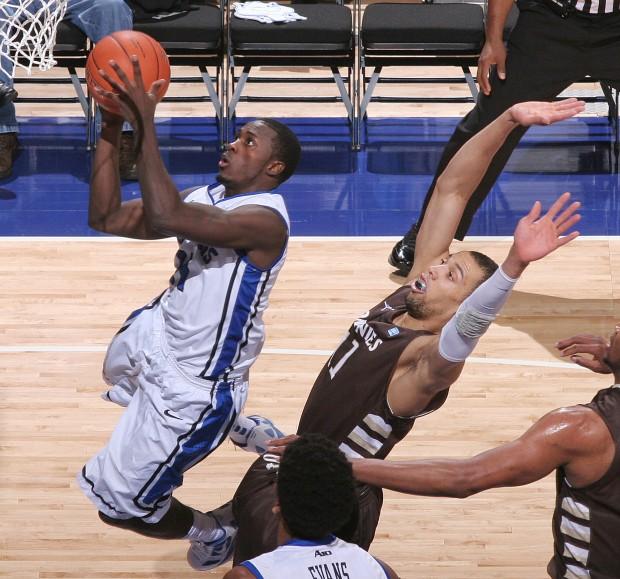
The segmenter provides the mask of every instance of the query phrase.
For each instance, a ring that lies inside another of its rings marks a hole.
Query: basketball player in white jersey
[[[263,119],[246,124],[219,159],[218,183],[179,194],[160,156],[154,122],[154,84],[148,92],[143,88],[139,67],[135,58],[135,82],[118,71],[124,86],[114,83],[122,113],[142,136],[138,167],[142,198],[122,202],[119,177],[119,146],[123,119],[103,111],[103,127],[94,159],[90,193],[89,224],[98,231],[136,239],[178,238],[179,247],[175,259],[176,270],[167,289],[152,302],[132,313],[111,342],[104,363],[103,376],[110,386],[105,398],[127,407],[107,446],[88,462],[78,476],[80,486],[106,523],[158,538],[186,538],[201,546],[203,542],[226,548],[220,526],[214,518],[194,510],[171,497],[174,489],[182,484],[184,472],[210,454],[225,438],[247,398],[248,370],[264,345],[263,313],[268,304],[269,293],[284,261],[289,233],[289,220],[283,198],[273,191],[293,173],[300,155],[300,145],[291,130],[277,121]]]
[[[352,469],[344,455],[331,440],[321,435],[308,434],[300,437],[286,448],[279,466],[277,485],[277,501],[272,510],[278,519],[278,546],[275,550],[243,562],[228,572],[223,579],[289,579],[294,577],[300,579],[352,578],[375,579],[397,579],[396,573],[384,563],[379,561],[357,545],[340,540],[333,533],[349,520],[357,506]]]

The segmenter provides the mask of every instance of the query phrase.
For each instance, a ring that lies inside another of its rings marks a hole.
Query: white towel
[[[306,20],[307,18],[296,13],[294,9],[290,7],[280,5],[275,2],[249,1],[247,2],[238,2],[233,4],[234,15],[239,18],[253,20],[265,23],[279,23],[292,22],[298,20]]]

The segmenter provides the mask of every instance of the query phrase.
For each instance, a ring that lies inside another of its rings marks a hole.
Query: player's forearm
[[[518,124],[512,118],[511,113],[506,112],[464,144],[450,161],[438,179],[432,194],[417,238],[415,262],[409,278],[417,277],[423,267],[428,267],[437,256],[447,252],[470,199],[486,172],[493,158],[509,134]]]
[[[493,122],[478,133],[462,146],[449,163],[444,171],[437,181],[433,196],[439,198],[449,196],[457,196],[466,202],[480,183],[488,168],[493,158],[505,141],[508,136],[519,124],[513,120],[509,111],[505,111]]]
[[[119,165],[119,155],[122,121],[118,122],[104,122],[94,157],[90,185],[89,210],[89,226],[100,231],[106,231],[106,223],[109,217],[120,209],[121,203]]]
[[[183,204],[178,190],[171,178],[163,162],[160,152],[153,120],[146,120],[143,125],[142,142],[138,158],[138,172],[144,206],[145,215],[150,225],[156,230],[169,235],[176,235],[175,221]]]
[[[118,121],[105,121],[93,163],[93,169],[91,179],[89,206],[89,224],[92,228],[105,233],[138,239],[155,239],[162,236],[151,229],[144,218],[143,204],[140,198],[122,203],[120,186],[119,163],[120,134],[123,120]]]
[[[352,460],[353,472],[355,477],[362,482],[400,492],[419,495],[464,498],[474,493],[463,479],[463,461],[450,459],[435,459],[406,462],[391,462],[375,459]]]
[[[485,34],[487,42],[503,42],[503,37],[504,29],[508,15],[514,3],[513,0],[488,0],[485,29]]]

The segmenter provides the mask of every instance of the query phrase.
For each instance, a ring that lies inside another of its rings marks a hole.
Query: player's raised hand
[[[563,120],[567,119],[583,111],[585,107],[585,102],[573,98],[568,99],[555,102],[532,101],[515,104],[507,110],[512,120],[523,126],[528,127],[534,125],[548,125]]]
[[[141,150],[145,121],[153,121],[158,100],[158,95],[166,80],[160,79],[152,83],[148,91],[144,87],[138,56],[132,54],[131,59],[133,70],[133,79],[130,79],[123,69],[113,60],[108,61],[110,66],[118,77],[118,81],[110,76],[103,70],[99,70],[99,74],[112,87],[113,91],[106,91],[98,87],[93,87],[99,94],[113,101],[118,109],[121,116],[131,124],[134,130],[135,154],[137,158]]]
[[[133,71],[133,79],[129,78],[125,71],[113,60],[109,60],[109,65],[118,77],[118,81],[108,74],[102,69],[98,71],[101,77],[112,87],[113,91],[105,91],[96,86],[95,90],[100,94],[114,101],[117,105],[123,117],[135,127],[139,119],[153,118],[161,87],[167,82],[163,78],[153,82],[147,91],[144,85],[139,60],[136,55],[132,55],[131,60]]]
[[[580,202],[574,202],[567,206],[570,199],[570,193],[564,193],[555,201],[547,212],[541,216],[542,208],[540,201],[536,201],[528,214],[520,220],[515,230],[513,244],[503,267],[506,274],[513,277],[518,277],[529,263],[540,259],[579,236],[579,231],[567,233],[569,229],[579,221],[581,217],[577,212]]]

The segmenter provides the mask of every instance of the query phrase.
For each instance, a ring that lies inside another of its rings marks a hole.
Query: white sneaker
[[[232,503],[231,501],[214,510],[204,514],[213,518],[221,533],[218,533],[217,539],[210,541],[191,541],[187,554],[187,561],[192,568],[199,571],[206,571],[222,565],[231,559],[233,555],[236,535],[238,530],[238,526],[234,518],[232,511]]]
[[[267,440],[279,438],[286,436],[268,419],[257,415],[247,416],[239,415],[229,434],[231,441],[237,446],[249,452],[253,452],[259,454],[265,453],[267,449]]]

